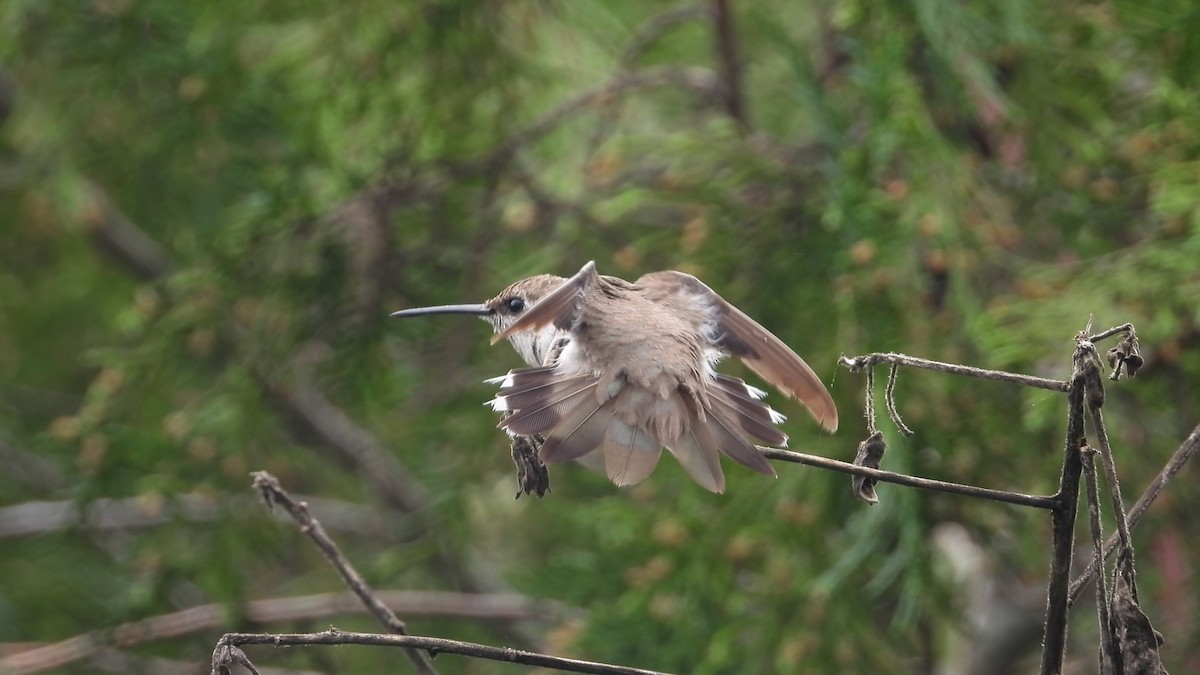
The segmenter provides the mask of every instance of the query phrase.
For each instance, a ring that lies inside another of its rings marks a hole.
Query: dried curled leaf
[[[1114,671],[1127,675],[1168,675],[1162,663],[1158,650],[1163,643],[1163,637],[1152,625],[1138,603],[1132,560],[1130,555],[1120,555],[1117,562],[1115,585],[1111,606],[1111,624],[1120,664],[1115,664]]]
[[[1141,357],[1138,339],[1131,330],[1120,343],[1107,352],[1107,359],[1110,366],[1113,370],[1111,379],[1115,380],[1119,379],[1122,368],[1131,377],[1135,377],[1138,371],[1144,363],[1144,359]]]
[[[879,468],[883,457],[886,451],[886,443],[881,432],[877,431],[860,443],[853,464],[875,469]],[[879,500],[874,488],[878,481],[872,478],[855,475],[852,479],[852,490],[856,497],[872,505],[876,504]]]
[[[239,665],[254,675],[259,675],[259,671],[240,648],[222,642],[212,656],[212,674],[217,675],[231,675],[234,671],[231,666]]]

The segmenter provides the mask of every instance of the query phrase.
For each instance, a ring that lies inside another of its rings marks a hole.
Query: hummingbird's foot
[[[540,447],[544,441],[540,436],[533,436],[517,435],[512,438],[511,455],[517,469],[518,491],[514,498],[519,499],[522,494],[534,494],[541,499],[550,490],[550,483],[548,469],[539,457]]]

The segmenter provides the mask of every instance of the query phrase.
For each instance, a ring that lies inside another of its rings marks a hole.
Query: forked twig
[[[1173,478],[1200,449],[1200,425],[1198,425],[1175,451],[1172,456],[1143,492],[1135,504],[1131,507],[1125,520],[1127,528],[1131,530],[1137,526],[1141,518]],[[1071,584],[1069,590],[1069,599],[1072,603],[1077,600],[1087,584],[1100,568],[1093,561]],[[1121,542],[1119,533],[1113,533],[1105,543],[1102,556],[1107,559],[1116,549]]]
[[[294,501],[281,486],[275,477],[263,470],[251,474],[254,479],[253,484],[269,507],[277,504],[283,507],[298,523],[302,532],[310,538],[347,584],[363,603],[390,632],[400,635],[407,634],[407,627],[375,594],[363,578],[344,556],[316,519],[311,516],[305,503]],[[406,653],[419,672],[425,675],[436,675],[436,671],[426,654],[409,648]]]
[[[897,413],[894,394],[897,367],[902,365],[1067,393],[1067,431],[1058,493],[1051,497],[1024,495],[913,477],[784,451],[763,449],[768,457],[818,466],[878,480],[1048,509],[1052,518],[1052,555],[1043,638],[1042,675],[1060,674],[1066,647],[1066,627],[1069,608],[1087,582],[1103,567],[1103,559],[1120,544],[1133,558],[1129,530],[1174,474],[1200,446],[1200,427],[1187,439],[1126,517],[1113,456],[1101,412],[1105,394],[1095,342],[1122,333],[1126,337],[1107,354],[1113,369],[1110,379],[1117,380],[1123,373],[1133,377],[1142,364],[1134,327],[1127,323],[1092,335],[1090,317],[1086,328],[1076,335],[1071,380],[1062,381],[928,360],[895,353],[876,353],[853,357],[841,357],[838,362],[854,372],[866,371],[867,387],[865,410],[869,434],[876,432],[873,393],[873,366],[882,363],[892,364],[884,396],[890,415],[902,433],[910,433]],[[1093,560],[1083,575],[1073,583],[1069,583],[1081,478],[1086,478],[1090,524],[1093,535]],[[1094,454],[1101,455],[1119,531],[1102,547],[1098,490],[1095,477]],[[1111,638],[1107,588],[1100,578],[1098,617],[1105,637],[1104,654],[1116,653]],[[1090,412],[1097,436],[1097,448],[1088,448],[1084,431],[1086,412]]]
[[[874,353],[853,357],[841,356],[837,363],[856,373],[879,363],[888,363],[999,381],[1009,382],[1026,386],[1054,391],[1066,392],[1069,388],[1068,382],[1003,371],[992,370],[928,360],[897,353]]]

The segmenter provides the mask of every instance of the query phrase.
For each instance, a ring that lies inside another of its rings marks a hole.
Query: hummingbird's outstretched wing
[[[578,313],[578,300],[583,291],[600,280],[593,261],[588,261],[577,274],[566,280],[563,284],[540,300],[515,322],[502,332],[495,335],[491,340],[492,345],[520,331],[536,329],[551,323],[558,328],[566,330],[572,328]]]
[[[804,360],[774,335],[692,275],[676,271],[664,271],[645,275],[636,282],[637,286],[662,288],[664,300],[675,295],[671,288],[687,291],[687,295],[704,296],[717,310],[717,345],[743,361],[751,370],[785,394],[803,404],[818,423],[826,430],[832,432],[838,428],[838,416],[835,404],[825,386]]]

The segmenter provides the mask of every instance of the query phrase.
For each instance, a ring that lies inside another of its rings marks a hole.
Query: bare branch
[[[1200,425],[1198,425],[1181,444],[1129,511],[1126,520],[1126,525],[1129,530],[1135,528],[1145,513],[1175,476],[1200,449]],[[1069,597],[1072,604],[1077,600],[1087,584],[1097,572],[1098,566],[1093,562],[1070,584]],[[1107,559],[1120,544],[1119,533],[1113,533],[1105,543],[1103,554]]]
[[[874,369],[869,366],[865,368],[865,392],[864,415],[867,421],[867,431],[868,435],[873,435],[879,433],[877,426],[876,416],[874,404]]]
[[[1134,328],[1132,323],[1126,323],[1106,330],[1094,335],[1088,336],[1086,339],[1090,342],[1094,343],[1120,333],[1132,331]]]
[[[268,398],[300,427],[318,440],[318,444],[358,470],[364,481],[375,488],[382,498],[394,507],[409,513],[414,532],[427,532],[435,529],[428,510],[428,491],[371,432],[359,425],[333,403],[312,383],[308,372],[312,366],[310,353],[303,352],[293,361],[296,365],[296,382],[285,385],[276,379],[260,375],[260,380]],[[470,565],[460,552],[447,549],[441,542],[435,542],[436,568],[469,592],[491,594],[505,591],[503,584]],[[512,642],[525,648],[536,649],[537,639],[517,623],[504,624],[504,632]]]
[[[346,645],[350,644],[395,647],[424,650],[434,654],[446,653],[496,661],[549,668],[569,672],[588,673],[600,675],[665,675],[661,672],[602,663],[564,658],[534,652],[424,636],[376,634],[344,632],[335,629],[319,633],[299,634],[257,634],[233,633],[223,636],[218,644],[218,649],[224,646],[237,647],[248,645],[265,644],[280,647],[325,645]]]
[[[1000,502],[1049,510],[1056,508],[1058,501],[1054,496],[1039,496],[998,490],[918,477],[876,469],[818,456],[762,446],[755,446],[768,458],[827,469],[853,475],[869,477],[879,481],[991,500]]]
[[[310,515],[306,504],[294,501],[280,485],[275,477],[264,471],[251,473],[254,478],[254,487],[259,490],[268,505],[277,504],[283,507],[300,526],[301,532],[310,538],[362,602],[390,632],[402,635],[407,633],[407,627],[373,592],[365,580],[342,554],[317,520]],[[407,655],[421,674],[434,675],[436,671],[425,654],[415,650],[406,650]]]
[[[899,413],[895,403],[894,392],[899,368],[898,364],[893,363],[889,369],[889,373],[885,391],[885,403],[890,417],[893,422],[902,435],[908,437],[912,436],[914,432],[905,424]]]
[[[1077,343],[1073,356],[1073,370],[1068,392],[1068,417],[1064,454],[1056,505],[1052,512],[1052,553],[1043,638],[1041,675],[1058,675],[1061,671],[1066,645],[1066,635],[1069,606],[1067,594],[1074,542],[1074,528],[1077,511],[1082,465],[1080,450],[1086,443],[1084,432],[1084,398],[1088,380],[1099,380],[1098,373],[1099,363],[1094,346],[1090,342],[1082,341]]]
[[[173,266],[163,248],[125,215],[98,185],[89,180],[85,185],[86,205],[83,220],[84,228],[101,251],[145,281],[154,281],[172,272]]]
[[[180,519],[197,522],[205,522],[242,515],[250,499],[232,495],[217,495],[196,493],[165,497],[102,498],[83,504],[71,500],[33,501],[0,508],[0,538],[37,535],[80,527],[92,530],[119,530],[154,526]],[[307,501],[323,514],[323,520],[331,529],[384,540],[398,540],[412,538],[411,527],[405,527],[406,516],[401,513],[338,500],[301,496],[302,500]]]
[[[1015,373],[985,369],[928,360],[895,353],[874,353],[853,357],[840,357],[837,363],[856,373],[879,363],[890,363],[991,380],[1008,382],[1030,387],[1063,392],[1069,391],[1069,383],[1061,381]]]
[[[1093,547],[1093,562],[1103,570],[1102,543],[1102,533],[1098,489],[1094,457],[1096,453],[1093,448],[1085,446],[1081,452],[1083,474],[1085,481],[1085,493],[1088,510],[1089,526]],[[1102,661],[1101,672],[1105,671],[1104,663],[1111,663],[1111,659],[1115,652],[1109,609],[1109,596],[1105,574],[1100,574],[1096,581],[1098,619],[1101,635],[1101,646],[1100,653]]]
[[[1126,522],[1127,518],[1118,477],[1116,471],[1115,462],[1108,438],[1101,411],[1099,407],[1095,407],[1090,410],[1094,428],[1097,438],[1097,445],[1104,467],[1113,509],[1117,522],[1117,529],[1121,546],[1126,549],[1132,558],[1133,552],[1132,539]]]
[[[58,642],[37,646],[0,659],[0,673],[35,673],[102,656],[114,647],[126,648],[161,640],[218,629],[227,625],[231,612],[256,625],[310,620],[368,612],[359,598],[350,592],[252,600],[233,612],[229,606],[215,603],[197,606],[120,625],[110,630],[95,631]],[[493,595],[391,590],[375,590],[375,596],[394,611],[405,615],[507,621],[553,619],[576,611],[556,602],[536,600],[516,594]]]

